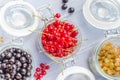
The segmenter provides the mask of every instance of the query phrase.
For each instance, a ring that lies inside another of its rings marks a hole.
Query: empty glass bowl
[[[37,11],[32,5],[27,2],[23,1],[19,0],[21,1],[17,0],[19,1],[10,1],[7,3],[2,7],[1,6],[0,13],[0,20],[1,20],[0,22],[1,28],[7,32],[8,34],[18,37],[30,35],[32,32],[33,31],[36,30],[38,27],[40,21],[38,17],[34,17],[36,16],[40,16],[39,15]],[[33,30],[31,31],[29,30]]]
[[[120,16],[119,3],[115,0],[93,0],[93,1],[90,6],[90,10],[93,16],[97,19],[101,21],[109,22],[113,22],[117,20],[118,20],[118,19]]]
[[[28,27],[32,25],[33,25],[34,21],[35,21],[35,17],[33,17],[33,13],[32,9],[31,9],[27,6],[19,4],[11,6],[8,8],[7,9],[5,13],[5,17],[4,15],[7,24],[13,28],[18,29],[23,29]]]
[[[118,0],[86,0],[86,1],[83,7],[83,14],[86,20],[93,26],[97,28],[105,30],[109,30],[117,28],[120,26],[120,22],[119,24],[120,20],[120,1]]]

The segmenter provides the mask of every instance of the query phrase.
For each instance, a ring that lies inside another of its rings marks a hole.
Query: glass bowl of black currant
[[[32,56],[30,52],[24,48],[20,46],[14,45],[10,45],[8,46],[7,46],[1,49],[0,52],[0,80],[28,80],[32,79],[33,75],[34,74],[32,74],[34,70],[33,71],[34,67],[33,60]]]

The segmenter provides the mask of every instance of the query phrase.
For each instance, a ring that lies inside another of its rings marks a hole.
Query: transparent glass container
[[[9,34],[15,36],[19,37],[24,36],[30,35],[32,32],[33,31],[37,29],[39,24],[41,23],[40,19],[37,17],[35,16],[39,16],[39,12],[29,3],[24,1],[14,0],[16,1],[10,1],[2,6],[0,9],[0,20],[1,20],[0,24],[2,29]]]
[[[119,21],[120,23],[120,0],[86,0],[86,1],[83,6],[83,13],[84,17],[88,23],[90,23],[93,27],[104,30],[109,30],[118,28],[120,25]]]
[[[120,1],[118,0],[93,0],[90,6],[90,10],[91,12],[95,19],[96,18],[98,20],[108,22],[114,22],[120,18]]]
[[[31,9],[27,6],[21,4],[18,4],[14,5],[8,8],[7,9],[5,13],[5,17],[6,23],[12,27],[12,28],[19,29],[23,29],[29,27],[34,24],[35,18],[34,16],[33,18],[33,10]]]
[[[79,33],[76,38],[78,39],[78,42],[76,47],[75,45],[74,51],[69,55],[65,57],[61,58],[55,57],[49,54],[43,47],[41,39],[42,33],[45,28],[45,26],[51,23],[57,19],[53,19],[53,20],[48,21],[45,25],[40,31],[40,34],[38,36],[37,46],[40,51],[41,49],[40,53],[42,50],[42,52],[54,61],[58,63],[63,63],[71,61],[71,57],[72,59],[79,50],[81,46],[82,40],[82,38],[81,33],[79,27],[75,26],[76,30],[77,28]],[[72,23],[66,20],[64,21],[67,22]]]
[[[98,55],[100,51],[102,46],[106,43],[108,42],[112,42],[112,44],[116,47],[118,47],[120,44],[120,36],[118,35],[119,36],[115,35],[117,36],[113,36],[106,38],[102,41],[97,44],[93,51],[91,56],[89,58],[89,64],[90,68],[97,76],[101,76],[109,80],[120,80],[120,75],[118,76],[111,76],[106,73],[102,70],[100,65],[98,61]]]
[[[32,67],[33,67],[31,72],[31,74],[32,72],[31,77],[27,77],[27,80],[34,80],[35,65],[34,60],[34,59],[31,52],[29,51],[31,50],[28,50],[25,48],[19,45],[9,44],[10,45],[6,45],[1,48],[3,49],[0,49],[0,54],[6,50],[12,48],[18,48],[26,52],[31,55],[32,59]]]

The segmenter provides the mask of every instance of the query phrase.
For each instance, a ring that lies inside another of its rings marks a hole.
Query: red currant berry
[[[41,63],[40,66],[41,68],[45,68],[45,64],[43,63]]]
[[[52,32],[53,36],[58,32],[55,30],[53,31]]]
[[[41,69],[41,71],[45,71],[45,67]]]
[[[58,54],[59,59],[60,58],[64,57],[63,56],[62,52],[61,54]]]
[[[38,73],[36,71],[34,74],[34,77],[37,77],[38,75]]]
[[[70,36],[72,37],[76,37],[78,35],[78,31],[76,30],[72,32]]]
[[[63,54],[64,58],[66,56],[68,56],[68,54],[69,53],[65,52]]]
[[[48,30],[51,31],[54,29],[52,25],[48,25]]]
[[[52,56],[56,56],[56,53],[52,53],[51,52]]]
[[[48,70],[50,69],[50,66],[48,65],[46,65],[45,69]]]
[[[46,43],[50,46],[51,45],[53,45],[53,41],[50,41]]]
[[[76,45],[72,42],[71,42],[68,44],[72,47],[74,47]]]
[[[37,80],[42,80],[39,78],[39,77],[35,79]]]
[[[58,43],[55,41],[53,42],[54,46],[57,46]]]
[[[42,40],[42,44],[45,45],[46,45],[47,41],[46,43],[46,40]]]
[[[69,24],[70,30],[73,30],[75,28],[73,24],[71,24],[70,26]]]
[[[54,36],[53,35],[49,35],[47,36],[48,40],[53,40]]]
[[[71,42],[71,38],[70,37],[66,37],[66,41],[67,43]]]
[[[42,78],[44,76],[42,74],[38,74],[38,78]]]
[[[50,52],[53,53],[55,52],[55,49],[54,48],[50,48]]]
[[[41,69],[40,68],[36,68],[36,72],[40,72]]]
[[[57,48],[56,52],[59,54],[60,53],[62,53],[62,49]]]
[[[74,44],[75,42],[75,45],[78,41],[76,38],[72,40]]]
[[[63,37],[66,37],[64,38],[68,37],[68,34],[64,34]]]
[[[61,27],[63,26],[59,25],[57,26],[56,27],[56,28],[61,29],[63,28]]]
[[[47,74],[45,70],[43,70],[41,74],[44,75],[46,75]]]
[[[61,40],[61,42],[65,41],[65,37],[62,37]]]
[[[44,34],[42,34],[42,40],[45,39],[46,39],[46,35]]]
[[[60,13],[56,13],[55,16],[56,18],[60,18],[61,17]]]
[[[55,27],[59,26],[60,22],[61,21],[57,20],[54,22]]]
[[[62,36],[66,35],[67,33],[68,32],[64,30],[61,34],[62,34]]]
[[[44,49],[49,52],[49,47],[48,46],[44,46]]]
[[[57,47],[59,50],[59,48],[63,48],[62,47],[59,43]]]
[[[48,28],[44,29],[43,33],[44,32],[45,33],[49,33],[49,31]]]
[[[69,46],[69,44],[65,44],[64,47],[64,48],[68,48]]]
[[[65,26],[65,30],[68,31],[70,30],[70,26],[66,25],[68,26]]]

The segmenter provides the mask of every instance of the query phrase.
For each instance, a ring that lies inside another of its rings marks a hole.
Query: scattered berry
[[[46,65],[45,69],[48,70],[50,69],[50,66],[48,65]]]
[[[64,10],[67,9],[67,5],[65,3],[60,7]]]
[[[76,10],[72,7],[71,7],[68,9],[68,13],[72,13]]]
[[[63,3],[67,3],[69,1],[67,0],[62,0]]]
[[[69,0],[62,0],[62,4],[61,9],[63,10],[65,10],[69,7],[65,4],[67,4]],[[72,7],[71,7],[68,9],[68,13],[72,13],[76,10]]]
[[[42,80],[40,78],[36,78],[36,80]]]
[[[36,68],[36,72],[40,72],[40,68]]]
[[[42,78],[44,76],[42,74],[38,74],[38,78]]]
[[[55,16],[56,18],[60,18],[61,17],[60,13],[56,13]]]
[[[34,74],[34,77],[37,77],[38,75],[38,73],[36,71]]]
[[[34,78],[35,76],[36,80],[41,80],[41,78],[42,78],[48,73],[46,71],[50,69],[50,66],[43,63],[41,63],[39,67],[36,68],[36,72],[34,74]]]
[[[44,75],[46,75],[46,71],[43,70],[41,74]]]
[[[40,66],[41,68],[45,68],[45,64],[43,63],[41,63]]]

